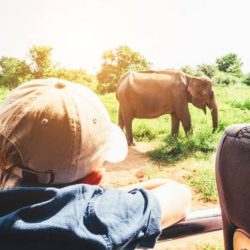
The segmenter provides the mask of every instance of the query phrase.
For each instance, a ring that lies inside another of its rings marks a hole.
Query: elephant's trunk
[[[211,110],[211,114],[212,118],[213,127],[215,130],[218,126],[218,111],[216,102],[214,98],[213,98],[211,102],[208,106]]]

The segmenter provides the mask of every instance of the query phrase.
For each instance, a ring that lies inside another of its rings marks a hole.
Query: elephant
[[[116,97],[119,103],[118,124],[123,131],[125,125],[126,134],[128,145],[134,145],[132,130],[132,122],[134,118],[155,118],[165,114],[170,114],[171,116],[172,127],[171,134],[177,136],[178,136],[180,121],[186,134],[191,131],[191,118],[187,103],[191,103],[196,107],[202,109],[206,114],[206,106],[211,110],[212,122],[213,128],[216,129],[218,125],[218,114],[217,107],[211,80],[207,77],[196,77],[188,75],[180,71],[174,70],[165,70],[163,71],[141,71],[124,73],[120,78],[117,84],[116,91]]]

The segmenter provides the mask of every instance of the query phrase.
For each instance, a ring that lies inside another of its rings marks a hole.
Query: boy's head
[[[108,114],[104,106],[97,96],[89,89],[81,85],[58,79],[51,79],[43,80],[41,79],[28,82],[11,91],[9,95],[0,107],[0,143],[2,148],[7,147],[12,149],[11,165],[15,174],[22,178],[24,183],[29,182],[46,185],[63,184],[71,183],[83,178],[90,174],[101,166],[105,161],[116,162],[123,160],[127,154],[127,143],[124,135],[118,126],[112,123]]]

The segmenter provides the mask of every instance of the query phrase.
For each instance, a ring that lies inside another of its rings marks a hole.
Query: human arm
[[[180,221],[185,218],[188,214],[191,208],[191,193],[188,187],[184,185],[170,180],[166,180],[166,182],[156,187],[149,190],[156,198],[160,204],[161,212],[161,227],[162,229],[170,226]]]
[[[130,190],[134,188],[143,188],[149,190],[149,192],[153,194],[156,198],[159,203],[161,210],[161,227],[162,229],[172,225],[180,221],[186,217],[191,208],[191,193],[188,187],[184,185],[171,180],[165,179],[155,179],[151,180],[121,188],[126,190]]]
[[[147,190],[153,194],[156,198],[159,203],[161,210],[161,227],[162,229],[170,226],[180,221],[185,218],[190,210],[191,206],[191,193],[188,187],[184,185],[168,179],[160,178],[150,180],[127,186],[119,188],[125,190],[131,190],[137,188],[143,188]],[[104,174],[105,170],[103,169],[99,169],[94,171],[88,176],[83,179],[83,183],[88,184],[98,184],[101,180]]]

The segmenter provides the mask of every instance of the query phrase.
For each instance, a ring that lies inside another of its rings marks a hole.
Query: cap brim
[[[112,123],[112,127],[110,135],[110,145],[108,153],[105,160],[111,163],[116,163],[121,161],[124,160],[127,155],[128,151],[128,147],[126,138],[124,134],[121,129],[117,125],[113,124]]]

